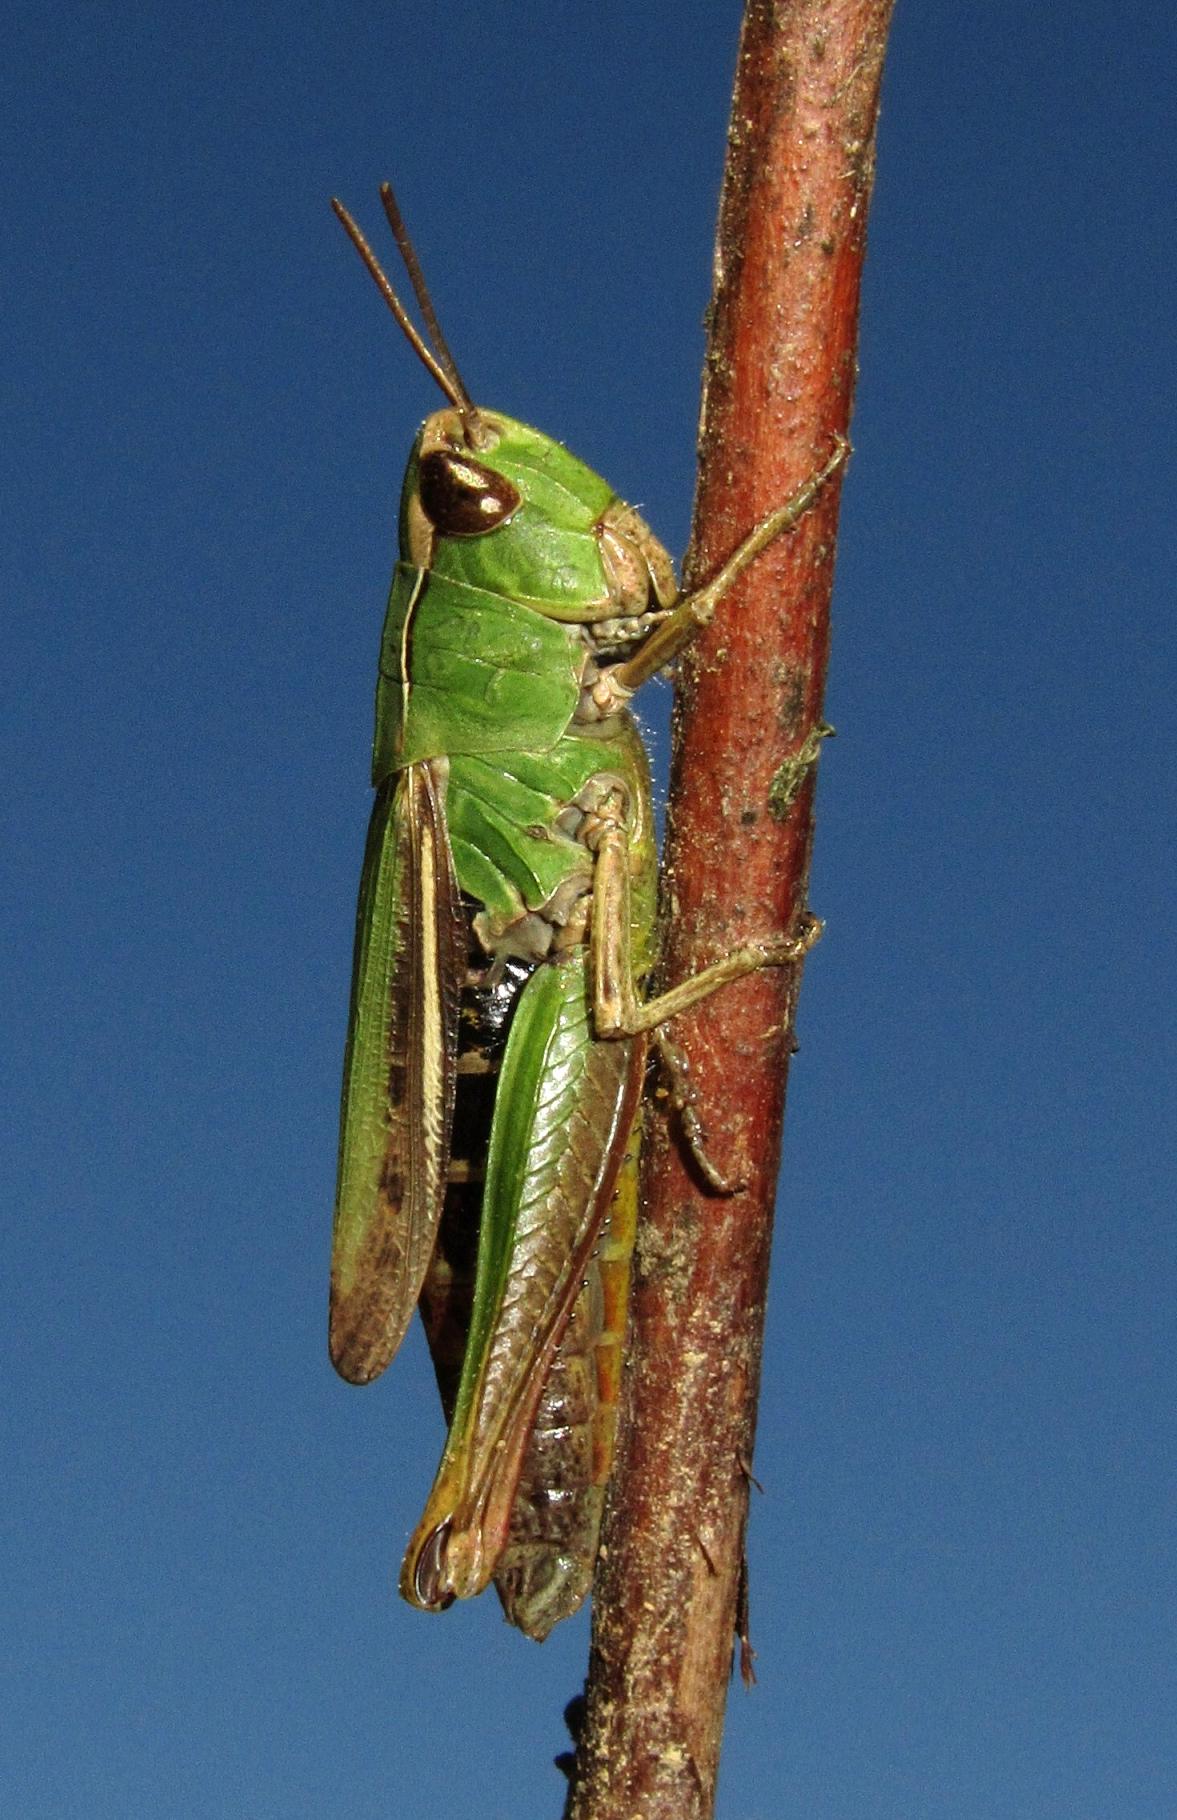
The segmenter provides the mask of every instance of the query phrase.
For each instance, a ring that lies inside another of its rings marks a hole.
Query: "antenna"
[[[332,207],[409,342],[432,377],[460,415],[468,444],[477,444],[480,418],[466,389],[442,331],[427,288],[420,265],[390,185],[385,182],[380,191],[382,203],[432,341],[432,350],[418,331],[354,218],[338,198],[331,198]]]

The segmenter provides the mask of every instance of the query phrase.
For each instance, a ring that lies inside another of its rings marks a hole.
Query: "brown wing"
[[[443,764],[433,761],[410,766],[380,787],[370,824],[358,908],[350,1024],[345,1064],[332,1270],[329,1352],[338,1372],[353,1383],[369,1382],[391,1361],[411,1318],[435,1240],[445,1190],[455,1092],[459,996],[466,958],[466,934],[445,820]]]

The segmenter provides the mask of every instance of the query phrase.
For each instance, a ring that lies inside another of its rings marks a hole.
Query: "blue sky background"
[[[477,397],[561,435],[682,549],[689,524],[701,333],[740,7],[405,4],[144,6],[25,7],[5,51],[4,718],[8,1089],[0,1806],[25,1820],[313,1820],[557,1814],[563,1706],[584,1673],[583,1621],[538,1649],[505,1628],[493,1597],[430,1620],[396,1601],[392,1576],[434,1468],[442,1427],[419,1336],[375,1389],[349,1390],[327,1368],[323,1327],[338,1096],[375,665],[401,470],[417,420],[436,402],[326,207],[335,190],[378,226],[377,180],[395,179],[456,354]],[[751,1551],[759,1688],[733,1691],[718,1811],[730,1820],[1170,1820],[1177,1808],[1173,1004],[1172,8],[1162,4],[960,8],[903,0],[890,54],[864,306],[855,459],[845,488],[813,901],[829,931],[806,973],[774,1266]]]

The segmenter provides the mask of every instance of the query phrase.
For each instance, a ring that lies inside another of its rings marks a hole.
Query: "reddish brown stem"
[[[571,1820],[699,1820],[711,1815],[737,1614],[758,1386],[769,1246],[797,977],[775,970],[727,988],[675,1028],[689,1056],[715,1163],[748,1186],[730,1199],[708,1194],[691,1174],[672,1130],[651,1119],[622,1441],[597,1584],[587,1710],[568,1810]],[[742,35],[717,242],[713,309],[701,414],[700,472],[687,584],[712,573],[748,529],[823,464],[850,418],[860,284],[889,0],[748,0]],[[797,926],[805,911],[813,822],[813,735],[821,720],[839,484],[835,479],[797,530],[760,557],[682,665],[668,827],[664,984],[671,984],[753,935]]]

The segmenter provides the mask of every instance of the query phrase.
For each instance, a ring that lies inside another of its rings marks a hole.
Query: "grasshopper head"
[[[560,621],[593,623],[619,613],[638,613],[674,599],[676,588],[671,558],[634,510],[622,504],[606,481],[553,438],[500,412],[478,408],[474,436],[463,413],[452,407],[434,412],[421,427],[406,474],[401,513],[403,559],[436,575],[506,595]]]

